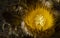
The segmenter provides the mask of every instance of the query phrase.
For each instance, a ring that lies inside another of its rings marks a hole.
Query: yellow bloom
[[[41,7],[37,7],[39,8],[33,9],[29,12],[28,13],[25,17],[24,20],[25,24],[26,22],[26,27],[28,27],[32,29],[33,30],[44,31],[52,27],[54,23],[54,18],[52,13],[50,13],[50,10],[46,10],[48,9]]]

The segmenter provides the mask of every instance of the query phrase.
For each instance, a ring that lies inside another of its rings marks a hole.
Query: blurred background
[[[35,4],[39,4],[38,3],[43,5],[52,10],[55,18],[53,19],[57,19],[55,21],[55,26],[54,24],[55,28],[54,27],[55,31],[49,38],[60,38],[60,0],[0,0],[0,38],[36,38],[25,33],[21,27],[21,23],[23,22],[23,19],[26,13],[25,9],[26,10],[29,10],[30,9],[30,5],[31,6],[35,7]],[[37,37],[40,38],[42,37]],[[39,35],[38,34],[38,36],[39,36]]]

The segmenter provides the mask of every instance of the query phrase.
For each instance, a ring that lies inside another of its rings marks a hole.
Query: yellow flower
[[[54,24],[54,18],[52,13],[50,13],[50,10],[45,9],[47,8],[40,7],[35,8],[37,9],[31,9],[33,10],[29,11],[27,15],[25,16],[24,21],[26,24],[27,29],[28,27],[32,29],[33,30],[44,31],[51,28]]]

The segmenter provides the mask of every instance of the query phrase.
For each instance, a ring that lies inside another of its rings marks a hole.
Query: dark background
[[[43,1],[35,0],[0,0],[0,38],[34,38],[28,35],[25,35],[19,27],[19,25],[22,25],[20,24],[23,19],[22,19],[25,14],[25,11],[24,10],[29,8],[26,8],[31,6],[29,5],[34,5],[35,7],[35,4],[39,1],[41,3]],[[53,10],[58,12],[53,14],[55,14],[56,23],[55,24],[55,33],[49,38],[60,38],[60,2],[58,3],[57,1],[51,0],[53,3],[53,7],[50,9],[54,9]],[[9,35],[8,33],[9,33],[8,29],[9,31],[9,24],[11,24],[10,28],[11,26],[12,30],[13,31],[16,25],[18,25],[17,29],[18,29],[16,33],[20,36],[17,36],[13,34]],[[4,28],[5,29],[1,28],[4,26],[3,25],[5,25]],[[22,9],[19,9],[19,7],[22,7]],[[19,21],[18,24],[15,22]],[[25,6],[26,4],[27,6],[28,7]],[[48,1],[50,0],[45,0]],[[15,21],[16,20],[18,21]],[[19,29],[20,29],[20,30],[19,31]]]

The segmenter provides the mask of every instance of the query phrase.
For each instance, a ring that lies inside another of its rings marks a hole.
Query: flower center
[[[45,22],[45,20],[44,16],[40,15],[37,15],[35,19],[35,24],[37,25],[44,26]]]

